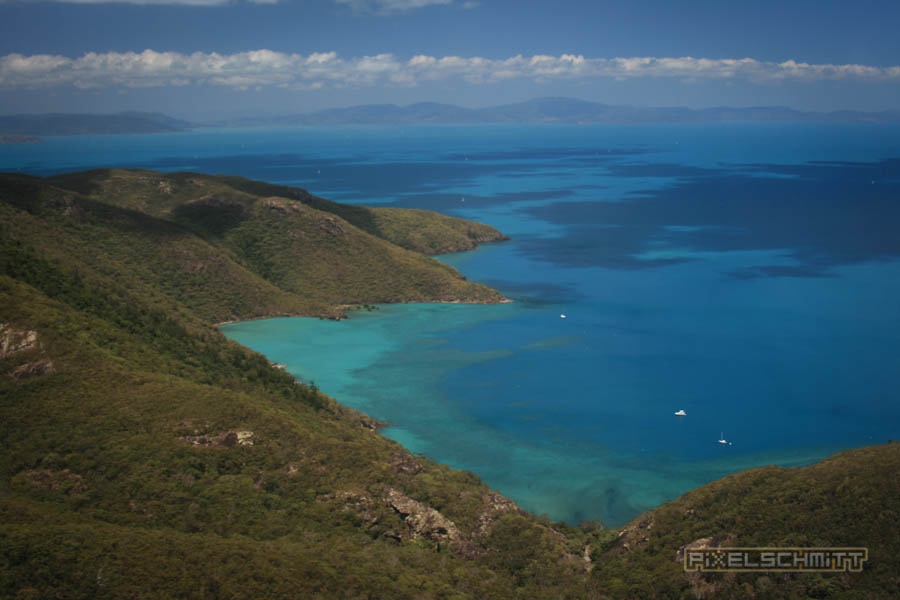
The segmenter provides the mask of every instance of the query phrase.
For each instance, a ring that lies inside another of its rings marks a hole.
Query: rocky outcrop
[[[270,197],[262,200],[262,206],[266,209],[284,214],[300,214],[308,210],[303,204],[281,197]]]
[[[400,515],[408,529],[408,536],[413,539],[424,537],[436,542],[455,542],[459,540],[460,536],[455,524],[433,508],[410,498],[391,488],[384,503]]]
[[[391,465],[393,470],[399,474],[416,475],[425,469],[407,453],[403,452],[394,452],[391,457]]]
[[[7,323],[0,323],[0,358],[7,358],[13,354],[37,347],[38,339],[37,332],[32,330],[18,330],[11,328]]]
[[[345,231],[343,226],[339,220],[333,217],[328,216],[320,219],[319,226],[320,230],[333,237],[339,237],[345,235]]]
[[[50,359],[44,358],[36,361],[20,365],[15,368],[9,373],[14,379],[19,380],[42,375],[54,373],[55,369],[53,363]]]
[[[37,331],[31,330],[17,330],[4,323],[0,323],[0,359],[7,359],[17,354],[26,352],[40,348]],[[37,360],[31,360],[18,365],[6,373],[16,381],[55,372],[54,363],[48,358],[41,358]],[[23,359],[33,358],[34,354],[26,354]]]
[[[525,512],[513,501],[496,492],[492,491],[484,495],[483,500],[484,507],[480,513],[473,533],[476,537],[488,534],[492,526],[503,514],[510,512],[525,514]]]
[[[617,539],[613,544],[612,548],[622,552],[632,551],[647,544],[649,541],[650,531],[654,528],[655,521],[652,513],[641,517],[623,528]]]
[[[215,434],[206,434],[181,436],[180,439],[198,447],[207,447],[222,446],[226,447],[241,446],[252,446],[253,442],[252,438],[254,434],[252,431],[228,431]]]

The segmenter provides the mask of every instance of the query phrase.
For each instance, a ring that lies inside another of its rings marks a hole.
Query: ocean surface
[[[569,522],[598,519],[613,527],[712,479],[755,465],[805,465],[839,450],[900,437],[900,127],[797,124],[729,124],[725,125],[313,127],[285,129],[201,130],[179,134],[48,138],[44,145],[0,146],[0,169],[41,175],[93,167],[123,166],[233,174],[300,187],[336,201],[431,209],[495,225],[513,239],[442,258],[472,279],[494,286],[515,302],[496,306],[398,305],[354,313],[349,320],[275,319],[228,325],[222,331],[340,400],[392,425],[382,432],[417,453],[474,473],[527,509]]]

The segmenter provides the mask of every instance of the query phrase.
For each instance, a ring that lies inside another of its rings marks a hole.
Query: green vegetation
[[[148,171],[116,170],[72,174],[44,180],[12,176],[0,181],[0,192],[10,199],[0,210],[5,222],[15,223],[15,237],[35,245],[42,255],[90,272],[108,281],[132,281],[141,297],[165,296],[157,301],[198,317],[207,323],[276,315],[340,316],[338,305],[369,303],[442,301],[499,302],[503,297],[492,289],[465,280],[455,269],[360,230],[335,214],[316,209],[294,197],[275,196],[261,197],[237,189],[221,178],[194,174],[165,175]],[[284,189],[286,193],[302,195],[300,190]]]
[[[505,236],[491,226],[424,210],[339,204],[328,200],[310,195],[305,191],[232,176],[220,176],[218,179],[237,189],[261,196],[278,196],[298,199],[308,206],[337,215],[360,229],[407,249],[430,255],[472,250],[480,243],[506,240]]]
[[[307,386],[210,327],[214,322],[275,314],[340,315],[339,303],[367,309],[376,302],[415,300],[500,301],[496,291],[466,281],[452,269],[389,242],[421,217],[424,245],[435,249],[468,233],[424,212],[402,210],[391,230],[392,211],[367,213],[310,197],[304,192],[226,177],[129,171],[98,171],[45,179],[0,175],[0,475],[0,598],[448,598],[797,597],[895,597],[900,594],[898,538],[900,444],[849,451],[805,469],[764,468],[737,474],[696,490],[615,532],[589,522],[578,528],[533,517],[491,490],[475,476],[411,454],[376,432],[378,423]],[[834,575],[685,575],[676,559],[679,548],[706,536],[731,545],[866,545],[871,557],[863,573]]]
[[[900,444],[895,443],[846,451],[808,467],[789,469],[770,466],[737,473],[687,493],[679,499],[643,515],[622,529],[621,536],[593,554],[597,565],[592,575],[613,597],[844,598],[900,598]],[[685,545],[705,540],[708,547],[868,547],[869,557],[862,573],[821,574],[715,573],[685,575],[676,557]]]

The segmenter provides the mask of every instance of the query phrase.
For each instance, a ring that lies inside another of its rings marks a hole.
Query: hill
[[[442,123],[453,124],[504,123],[560,123],[579,124],[594,123],[617,124],[668,123],[777,122],[860,123],[900,123],[900,111],[863,112],[853,111],[836,111],[828,113],[801,111],[779,106],[747,107],[718,107],[699,109],[680,107],[649,107],[607,104],[563,97],[545,97],[516,103],[480,108],[468,108],[430,102],[401,106],[387,104],[354,106],[279,117],[254,119],[238,119],[216,124],[226,126],[283,125],[404,125]]]
[[[597,567],[593,574],[612,597],[701,598],[900,598],[900,535],[900,443],[848,450],[809,467],[788,469],[772,466],[742,471],[692,491],[673,502],[645,514],[621,529],[618,537],[593,556]],[[866,547],[869,555],[861,573],[685,573],[682,566],[685,548],[720,547]]]
[[[473,476],[413,455],[377,433],[377,422],[327,397],[218,333],[212,322],[277,313],[337,316],[343,303],[409,299],[499,301],[500,296],[424,256],[399,247],[339,216],[340,210],[383,236],[404,237],[387,217],[331,203],[296,190],[227,177],[135,171],[96,171],[45,179],[0,175],[0,484],[0,598],[649,598],[714,597],[781,598],[889,598],[897,596],[900,444],[851,450],[804,469],[763,468],[739,473],[695,490],[615,531],[591,522],[577,528],[531,516]],[[677,559],[681,547],[703,542],[714,545],[868,545],[871,557],[861,574],[684,574]],[[443,230],[437,218],[423,244],[438,248],[469,233]],[[431,222],[432,216],[411,210],[402,219]]]
[[[168,175],[138,170],[107,170],[63,175],[46,180],[9,176],[2,183],[8,202],[8,224],[14,224],[17,238],[27,240],[46,256],[82,269],[87,266],[98,280],[128,281],[145,298],[165,296],[156,302],[211,322],[290,314],[340,316],[337,305],[433,301],[498,302],[503,298],[495,291],[466,280],[453,268],[365,231],[324,208],[351,213],[377,233],[381,209],[344,208],[291,188],[272,189],[244,180],[184,173]],[[475,237],[503,239],[496,230],[456,219],[437,243],[452,247],[467,246]],[[432,213],[405,211],[401,214],[417,218],[425,232],[448,219]],[[242,190],[255,187],[269,195],[261,196]]]

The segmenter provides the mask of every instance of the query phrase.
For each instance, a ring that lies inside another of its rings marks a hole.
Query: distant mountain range
[[[7,136],[44,136],[98,134],[129,134],[160,133],[181,131],[194,127],[191,123],[158,113],[132,112],[124,112],[115,114],[88,114],[60,113],[0,116],[0,134]]]
[[[388,125],[441,124],[550,123],[586,124],[591,123],[623,124],[668,123],[777,122],[862,123],[884,124],[900,122],[900,110],[865,112],[843,110],[825,113],[794,110],[787,107],[718,107],[699,109],[676,107],[643,107],[605,104],[575,99],[549,97],[515,103],[475,109],[433,102],[426,102],[402,106],[390,104],[363,105],[272,117],[249,117],[211,122],[188,122],[157,113],[129,112],[114,114],[52,114],[0,116],[0,134],[8,135],[43,136],[84,134],[125,134],[173,132],[203,127],[294,126],[309,125]]]
[[[364,105],[268,118],[246,118],[214,123],[221,126],[302,125],[373,124],[441,124],[512,123],[599,123],[622,124],[658,123],[709,123],[742,121],[771,122],[892,123],[900,123],[900,110],[876,112],[839,111],[824,113],[800,111],[785,107],[719,107],[700,109],[677,107],[642,107],[604,104],[569,98],[540,98],[523,102],[476,109],[431,102],[419,103],[401,107],[393,104]]]

